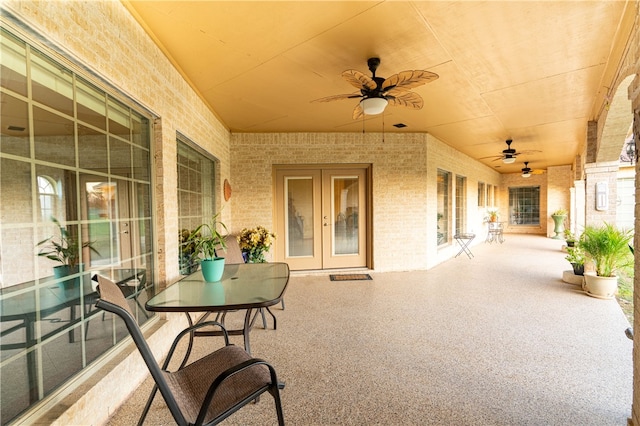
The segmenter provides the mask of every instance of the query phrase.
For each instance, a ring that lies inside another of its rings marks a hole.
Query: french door
[[[369,166],[358,166],[339,168],[335,166],[328,166],[321,168],[287,168],[283,166],[276,169],[276,232],[278,236],[276,252],[277,259],[288,263],[292,270],[346,268],[367,266],[370,252],[369,239],[368,182]]]

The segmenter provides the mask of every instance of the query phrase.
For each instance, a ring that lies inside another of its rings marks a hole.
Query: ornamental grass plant
[[[603,277],[614,277],[618,271],[633,264],[633,255],[629,247],[629,243],[633,240],[633,235],[632,231],[619,229],[613,225],[605,222],[603,226],[586,226],[579,242],[579,247],[584,250],[586,256],[589,260],[593,261],[597,275]]]

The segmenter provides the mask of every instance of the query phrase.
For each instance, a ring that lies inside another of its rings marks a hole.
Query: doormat
[[[342,281],[363,280],[372,280],[371,276],[368,274],[342,274],[338,275],[332,274],[330,276],[330,280],[333,281]]]

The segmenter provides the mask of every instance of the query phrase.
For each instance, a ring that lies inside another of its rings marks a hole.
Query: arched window
[[[47,176],[37,176],[38,194],[40,205],[41,219],[46,220],[54,216],[56,205],[56,196],[55,181],[51,178]]]

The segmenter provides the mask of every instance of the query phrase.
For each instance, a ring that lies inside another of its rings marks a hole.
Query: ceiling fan
[[[372,78],[356,70],[347,70],[342,73],[342,78],[361,91],[356,93],[335,95],[318,99],[311,102],[326,102],[345,99],[362,98],[353,111],[353,119],[357,119],[365,115],[374,115],[382,113],[387,105],[396,106],[402,106],[414,109],[421,109],[424,103],[421,96],[409,90],[440,78],[437,74],[423,70],[407,70],[393,75],[388,78],[376,77],[376,71],[380,63],[380,58],[369,58],[367,62]]]
[[[536,170],[533,169],[528,166],[529,162],[524,162],[525,167],[521,169],[523,178],[527,178],[531,176],[533,174],[541,174],[545,172],[545,170],[536,169]]]
[[[495,159],[492,161],[502,160],[506,164],[511,164],[515,162],[517,156],[523,154],[525,155],[540,152],[542,151],[537,150],[526,150],[518,152],[513,148],[511,147],[512,139],[506,140],[507,148],[503,150],[501,155],[495,156],[483,157],[480,159],[493,158]]]

